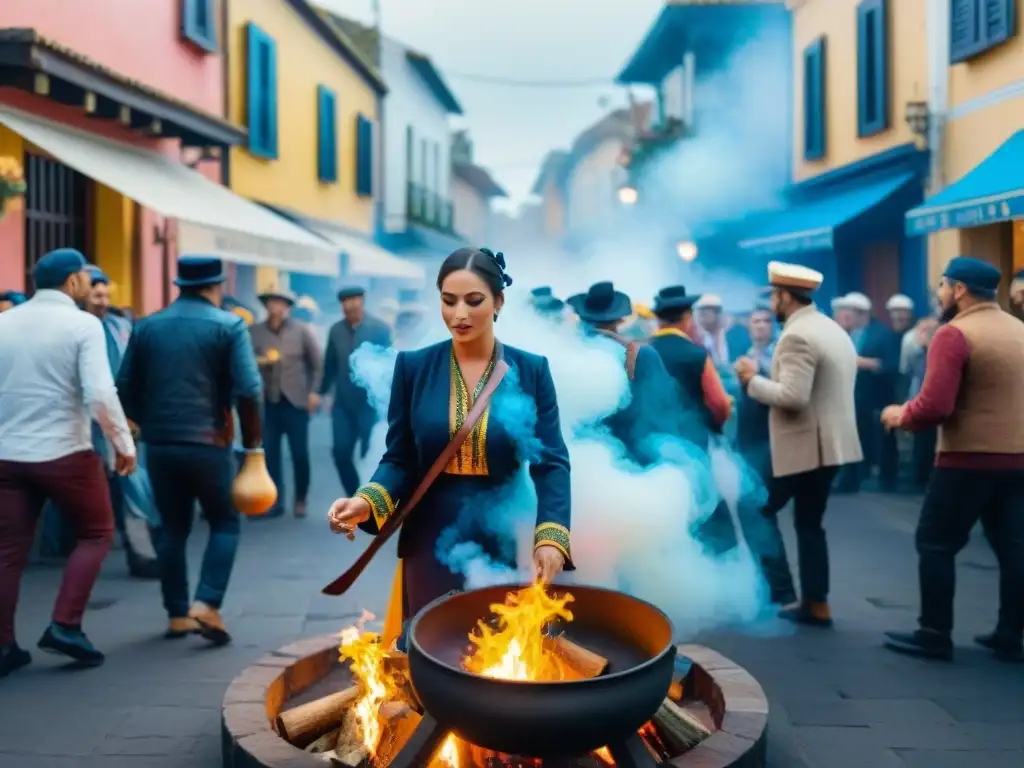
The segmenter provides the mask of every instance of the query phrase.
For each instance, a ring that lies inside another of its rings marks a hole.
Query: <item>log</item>
[[[353,686],[344,690],[298,706],[281,713],[275,720],[275,729],[282,738],[295,746],[302,748],[312,743],[325,734],[341,726],[347,709],[359,698],[359,687]]]
[[[345,710],[343,723],[332,759],[333,764],[350,768],[359,768],[365,764],[369,757],[369,751],[363,743],[361,733],[360,725],[354,709]]]
[[[669,748],[680,754],[691,748],[704,739],[711,735],[711,731],[675,703],[666,698],[652,720],[660,736]]]
[[[569,640],[563,634],[556,637],[545,638],[545,646],[550,652],[559,656],[569,668],[583,679],[588,679],[600,676],[606,672],[609,665],[609,660]]]
[[[324,754],[333,751],[336,747],[341,729],[339,727],[332,730],[320,737],[304,748],[304,751],[311,754]]]

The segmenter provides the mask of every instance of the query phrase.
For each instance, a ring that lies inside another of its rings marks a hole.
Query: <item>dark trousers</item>
[[[741,493],[738,503],[738,518],[748,545],[759,561],[762,573],[769,587],[772,603],[787,604],[796,600],[796,593],[786,552],[776,515],[766,516],[762,514],[764,502],[764,489],[770,488],[773,483],[770,449],[768,443],[761,446],[744,448],[741,452],[753,476],[749,478],[750,483],[743,483],[746,493]]]
[[[157,548],[164,606],[170,618],[186,617],[190,606],[186,553],[186,546],[193,524],[196,500],[211,530],[203,558],[195,599],[216,608],[222,605],[234,563],[240,532],[240,518],[231,501],[231,486],[235,473],[231,449],[199,444],[148,444],[147,463],[162,527]]]
[[[937,443],[937,429],[933,428],[913,433],[913,461],[914,485],[923,489],[927,484],[934,466]]]
[[[1000,569],[999,597],[1000,605],[997,632],[1018,640],[1024,632],[1024,470],[978,470],[935,467],[929,481],[916,534],[921,598],[920,627],[946,633],[952,631],[955,584],[955,557],[968,542],[972,528],[980,518],[986,536],[995,553]]]
[[[336,405],[332,412],[333,436],[333,456],[341,484],[347,495],[354,495],[360,486],[360,481],[353,457],[356,446],[360,448],[361,457],[365,457],[368,451],[370,435],[376,419],[376,414],[372,407],[366,405],[349,409]]]
[[[832,483],[838,471],[838,467],[821,467],[812,471],[774,478],[769,488],[769,498],[762,513],[767,517],[775,517],[791,499],[794,505],[794,523],[797,539],[801,598],[806,602],[827,602],[829,587],[829,563],[827,541],[823,525],[823,520]]]
[[[276,506],[280,507],[284,500],[284,480],[282,448],[283,440],[287,440],[293,464],[295,487],[295,499],[296,503],[305,502],[310,483],[309,432],[309,414],[307,410],[295,406],[282,397],[277,403],[264,402],[264,442],[265,458],[269,475],[278,489],[278,500]]]
[[[879,417],[876,421],[876,432],[879,438],[878,464],[879,470],[879,487],[884,492],[896,491],[899,477],[900,459],[896,430],[887,430],[880,425],[880,412]]]
[[[79,626],[104,559],[112,546],[114,523],[108,485],[100,458],[89,449],[53,461],[30,463],[0,461],[0,647],[14,643],[14,620],[22,574],[27,562],[44,502],[48,498],[53,500],[77,534],[77,544],[69,556],[54,609],[53,620],[61,624]]]

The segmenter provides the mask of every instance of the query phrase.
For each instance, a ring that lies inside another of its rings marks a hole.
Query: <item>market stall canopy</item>
[[[68,166],[164,216],[178,220],[178,250],[213,255],[230,262],[273,267],[289,271],[336,277],[339,273],[337,254],[333,245],[182,164],[152,151],[112,141],[6,107],[0,107],[0,123]]]
[[[324,238],[346,257],[348,274],[355,276],[409,280],[421,285],[425,279],[424,269],[419,265],[395,255],[368,239],[359,235],[320,221],[303,220],[303,225],[315,234]]]
[[[915,236],[946,229],[980,226],[1024,217],[1024,130],[1019,130],[983,161],[959,180],[951,184],[906,214],[906,233]]]
[[[750,237],[738,243],[740,248],[757,254],[771,255],[833,249],[836,232],[877,208],[909,185],[916,178],[911,172],[883,176],[870,182],[863,182],[831,193],[825,192],[803,202],[794,202],[789,208],[766,217],[760,227],[755,227]]]

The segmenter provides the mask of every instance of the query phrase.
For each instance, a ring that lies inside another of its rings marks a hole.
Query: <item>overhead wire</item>
[[[558,89],[606,87],[615,84],[611,77],[600,78],[568,79],[527,79],[486,75],[471,73],[456,72],[445,70],[444,75],[451,78],[494,85],[513,87],[532,88],[547,88]]]

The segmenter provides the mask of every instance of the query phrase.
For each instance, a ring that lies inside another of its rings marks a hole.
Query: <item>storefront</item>
[[[856,290],[867,294],[881,313],[886,300],[895,293],[905,293],[922,307],[927,297],[927,251],[920,239],[904,234],[903,218],[908,210],[922,201],[928,155],[911,144],[888,150],[793,185],[786,194],[786,208],[764,216],[738,245],[752,255],[800,263],[820,271],[826,277],[819,293],[821,303],[826,306],[831,298]]]
[[[908,235],[922,239],[931,233],[950,232],[957,240],[957,252],[981,258],[1000,268],[1004,277],[1000,299],[1005,305],[1007,287],[1013,275],[1024,267],[1024,130],[1019,130],[990,155],[961,178],[906,214],[906,230]]]

